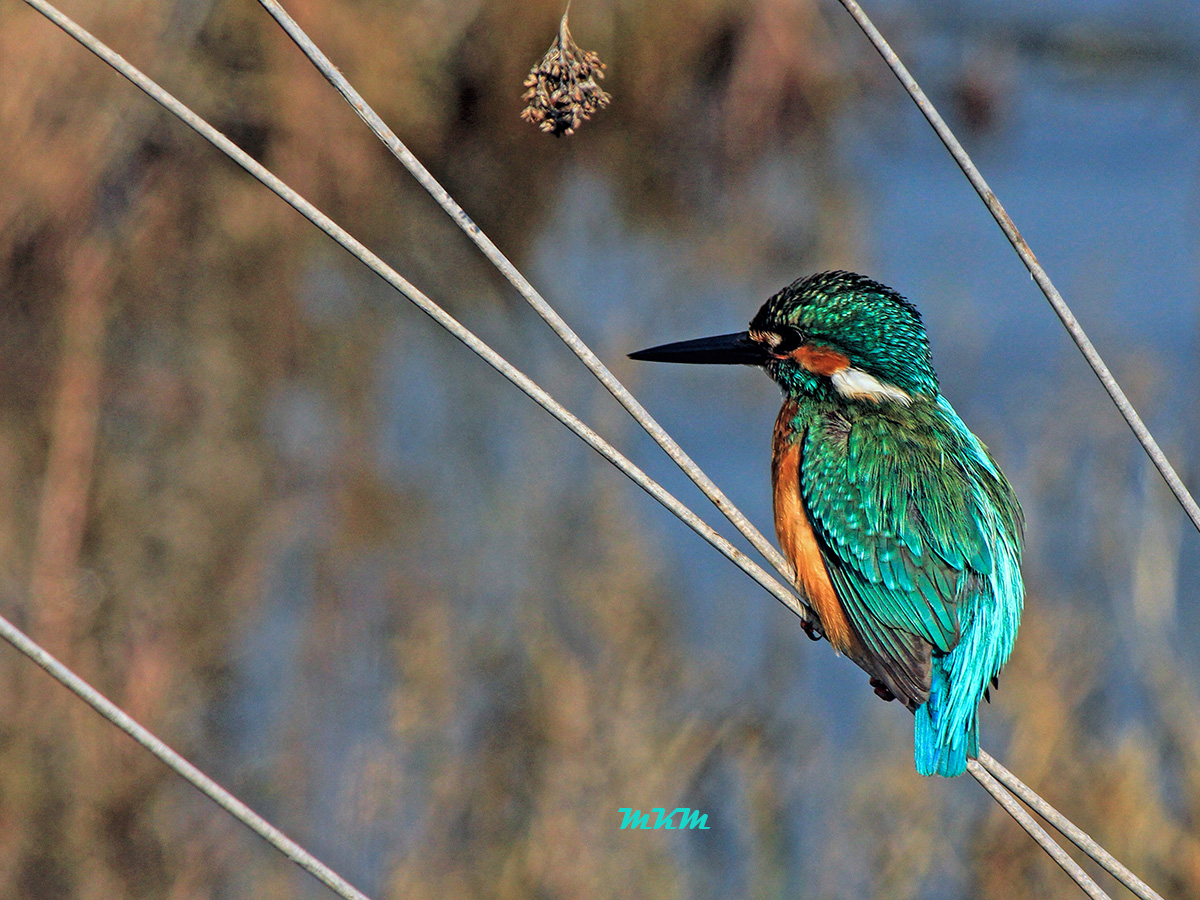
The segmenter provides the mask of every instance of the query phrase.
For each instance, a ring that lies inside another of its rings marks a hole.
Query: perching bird
[[[971,433],[940,391],[918,309],[892,289],[860,275],[838,270],[798,280],[769,299],[750,322],[750,331],[659,346],[631,354],[632,359],[671,362],[741,364],[763,367],[782,389],[785,398],[774,428],[772,471],[775,527],[781,548],[795,569],[797,585],[831,644],[873,674],[872,684],[884,699],[899,698],[915,714],[914,757],[921,775],[958,776],[978,751],[977,707],[1013,649],[1023,602],[1020,566],[1024,523],[1016,496],[985,446]]]

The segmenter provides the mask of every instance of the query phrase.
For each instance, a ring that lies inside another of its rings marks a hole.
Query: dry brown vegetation
[[[977,898],[1074,896],[1067,880],[980,792],[915,777],[902,714],[876,703],[860,733],[877,733],[879,745],[832,781],[820,723],[787,705],[796,673],[829,648],[776,635],[749,691],[731,698],[687,638],[687,610],[639,495],[561,435],[411,310],[398,307],[291,211],[30,10],[8,2],[0,18],[0,608],[128,711],[362,886],[382,897],[576,898],[717,896],[920,897],[932,882]],[[522,78],[558,27],[559,4],[519,0],[368,3],[302,1],[287,6],[495,240],[519,260],[553,209],[559,176],[570,166],[601,170],[637,227],[698,229],[704,265],[739,268],[780,256],[746,208],[717,209],[707,190],[744,176],[762,151],[801,142],[814,164],[811,245],[787,249],[792,260],[854,254],[856,212],[838,197],[825,128],[857,83],[836,28],[809,2],[702,0],[575,7],[572,28],[608,62],[613,105],[575,137],[554,143],[518,119]],[[1144,667],[1133,673],[1154,728],[1105,728],[1097,614],[1047,600],[1035,580],[1020,646],[988,721],[1002,759],[1168,896],[1200,896],[1200,704],[1181,672],[1159,606],[1179,554],[1162,498],[1149,490],[1111,501],[1134,509]],[[76,4],[69,10],[460,316],[518,347],[535,326],[255,4],[127,2]],[[321,892],[14,653],[0,651],[0,898],[319,897]],[[618,831],[619,806],[703,806],[725,829],[689,837]],[[1054,432],[1025,482],[1052,490],[1063,482]],[[389,366],[415,378],[392,389],[429,394],[390,425]],[[616,434],[629,427],[588,398],[580,411]],[[1105,411],[1077,415],[1076,441],[1095,440]],[[400,428],[400,465],[379,450],[387,428]],[[837,808],[813,812],[808,795]]]

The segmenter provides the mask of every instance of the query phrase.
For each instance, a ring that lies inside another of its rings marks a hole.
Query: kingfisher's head
[[[916,308],[892,289],[858,274],[836,271],[801,278],[771,297],[751,320],[749,331],[659,346],[630,354],[633,359],[673,362],[761,365],[786,392],[838,400],[863,400],[909,404],[915,396],[937,397],[938,389],[925,331]]]

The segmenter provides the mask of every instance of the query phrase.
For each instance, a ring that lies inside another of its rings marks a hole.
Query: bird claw
[[[812,621],[808,620],[801,620],[801,626],[802,628],[811,641],[820,641],[822,637],[822,633],[818,630]]]
[[[875,694],[886,702],[890,702],[896,699],[895,695],[885,683],[880,678],[872,677],[869,682]]]

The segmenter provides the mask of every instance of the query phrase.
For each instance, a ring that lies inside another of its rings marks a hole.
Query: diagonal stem
[[[110,48],[44,0],[24,0],[213,145],[304,216],[546,410],[732,562],[749,575],[802,620],[809,621],[811,614],[794,593],[762,568],[559,403],[551,395],[384,262],[369,249],[168,92]]]
[[[895,52],[855,0],[838,0],[860,27],[901,83],[948,150],[1000,227],[1088,363],[1194,526],[1200,531],[1200,508],[1092,343],[1079,322],[1005,209],[957,138]]]
[[[1082,868],[1032,817],[1010,793],[976,760],[969,760],[967,770],[984,788],[1076,883],[1093,900],[1112,900]]]
[[[52,677],[73,692],[105,719],[123,731],[198,790],[269,843],[273,847],[346,900],[369,900],[368,897],[193,765],[82,679],[5,618],[0,615],[0,637],[43,669]]]
[[[765,559],[789,582],[795,577],[790,565],[778,551],[712,481],[604,364],[481,229],[376,113],[365,100],[276,0],[259,0],[263,6],[397,159],[429,193],[585,366]]]
[[[1161,896],[1101,846],[1092,838],[1041,797],[1010,771],[986,752],[980,751],[978,761],[985,769],[1047,822],[1103,867],[1119,881],[1142,900],[1164,900]]]

